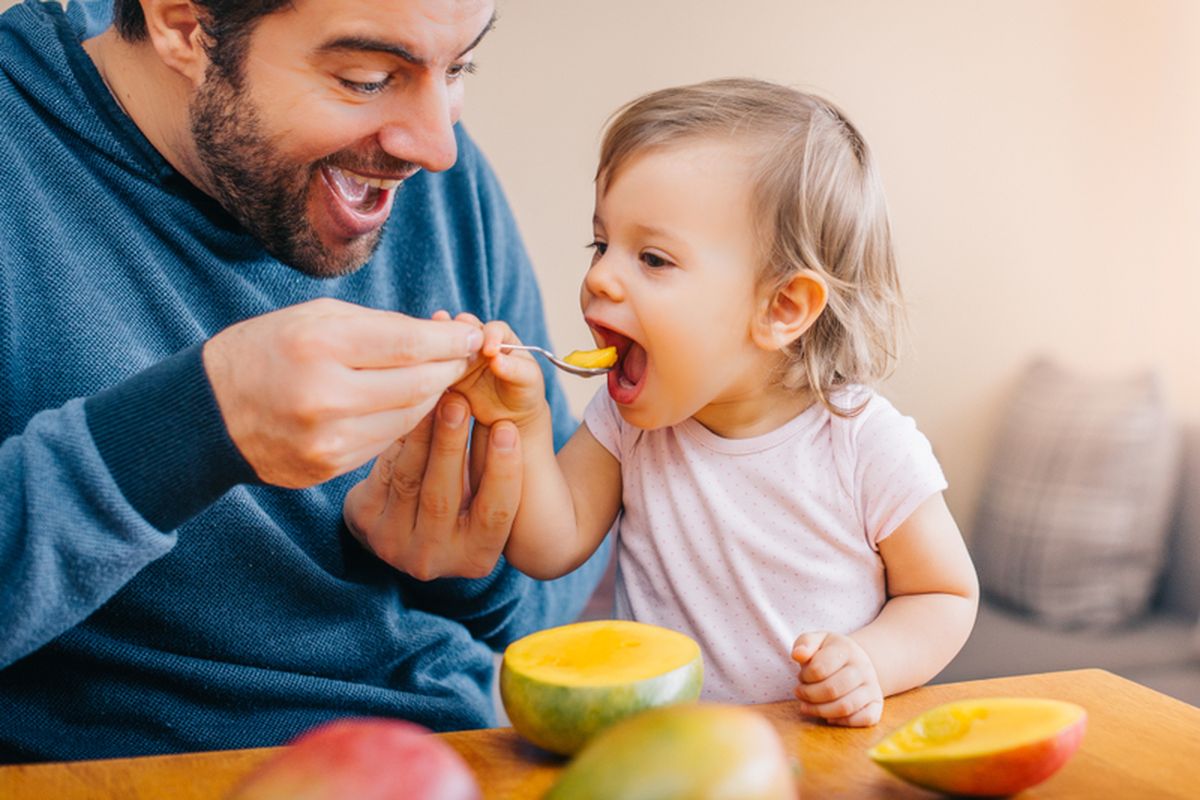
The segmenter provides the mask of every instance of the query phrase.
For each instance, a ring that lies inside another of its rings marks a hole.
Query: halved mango
[[[702,686],[703,672],[700,648],[692,638],[669,629],[632,621],[602,620],[567,625],[534,633],[511,644],[503,655],[499,683],[503,704],[515,730],[535,745],[562,755],[574,754],[596,732],[621,719],[649,708],[697,700]]]
[[[871,760],[908,782],[943,793],[976,796],[996,796],[1017,793],[1046,779],[1060,768],[1079,747],[1086,725],[1087,712],[1076,704],[1046,699],[1021,698],[984,698],[956,702],[934,708],[903,725],[867,751]]]
[[[597,349],[584,351],[576,350],[563,357],[564,361],[574,366],[591,369],[612,367],[616,362],[618,357],[616,346],[610,346]]]

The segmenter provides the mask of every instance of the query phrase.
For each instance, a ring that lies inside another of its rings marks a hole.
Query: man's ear
[[[782,350],[797,339],[814,324],[826,307],[828,296],[827,282],[822,276],[810,270],[804,270],[794,275],[781,287],[765,298],[752,330],[752,338],[761,349],[772,351]]]
[[[184,77],[195,87],[202,83],[209,65],[209,61],[205,45],[207,37],[200,23],[198,12],[194,4],[188,0],[141,0],[149,40],[163,63]]]

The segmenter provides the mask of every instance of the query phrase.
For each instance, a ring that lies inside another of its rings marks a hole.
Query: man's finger
[[[399,531],[401,536],[407,536],[415,527],[420,492],[432,436],[433,416],[432,411],[407,435],[390,463],[391,468],[388,477],[388,498],[385,512],[390,530]]]
[[[478,490],[472,499],[469,511],[469,529],[467,542],[471,559],[485,576],[494,566],[507,542],[519,503],[522,480],[522,463],[519,434],[512,422],[500,421],[490,429],[485,460]]]
[[[351,397],[355,416],[390,409],[403,409],[437,401],[446,390],[466,374],[472,363],[464,359],[431,362],[395,368],[356,369],[349,372],[346,393]]]
[[[467,323],[448,320],[424,320],[397,313],[364,308],[353,314],[346,314],[336,319],[337,335],[332,345],[339,361],[350,367],[371,369],[413,365],[427,362],[466,359],[478,352],[482,339],[482,332],[476,327]]]
[[[386,507],[392,462],[399,452],[402,442],[396,442],[377,457],[375,462],[365,479],[351,488],[347,495],[343,509],[343,515],[349,532],[367,549],[373,551],[367,532],[372,529],[374,523],[382,514]]]
[[[424,470],[416,519],[416,531],[422,538],[437,537],[442,548],[453,544],[451,537],[456,531],[464,491],[464,473],[469,427],[469,407],[463,396],[448,392],[438,404],[433,415],[434,422],[427,460]]]

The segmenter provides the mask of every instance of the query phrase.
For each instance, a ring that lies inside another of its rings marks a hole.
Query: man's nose
[[[459,114],[452,93],[454,89],[439,76],[430,74],[422,77],[392,103],[386,120],[379,130],[378,139],[383,150],[393,157],[414,163],[431,172],[443,171],[453,166],[457,157],[457,147],[453,127]]]

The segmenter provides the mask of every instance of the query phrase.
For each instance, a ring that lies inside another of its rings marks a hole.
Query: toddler
[[[902,312],[885,202],[869,148],[845,115],[828,102],[792,89],[753,80],[722,80],[650,93],[619,110],[606,129],[597,176],[592,259],[581,288],[582,311],[598,345],[616,347],[620,359],[585,412],[583,423],[556,457],[540,371],[527,354],[500,352],[499,344],[518,340],[502,321],[486,324],[482,362],[455,388],[467,396],[479,426],[510,418],[520,430],[524,463],[520,505],[504,555],[519,569],[542,580],[560,576],[584,562],[611,529],[617,537],[616,615],[683,631],[701,642],[706,664],[705,699],[743,703],[799,698],[803,712],[840,725],[871,725],[880,719],[884,697],[922,684],[937,674],[962,646],[974,621],[978,584],[962,538],[942,498],[945,480],[927,439],[871,387],[891,370]]]

